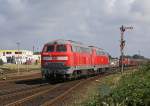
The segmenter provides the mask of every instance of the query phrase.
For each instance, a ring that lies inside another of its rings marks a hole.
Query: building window
[[[6,54],[11,54],[11,52],[6,52]]]
[[[15,54],[22,54],[22,52],[15,52]]]

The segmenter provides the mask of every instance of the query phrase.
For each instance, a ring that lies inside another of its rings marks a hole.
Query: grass
[[[118,104],[123,104],[128,106],[129,105],[144,106],[148,106],[148,103],[150,106],[150,66],[143,66],[143,68],[142,68],[138,71],[126,76],[124,76],[120,79],[119,83],[116,87],[116,88],[112,90],[111,98]]]
[[[78,88],[80,89],[77,89],[73,92],[69,95],[71,95],[70,98],[67,99],[69,100],[64,102],[64,106],[81,106],[85,103],[82,102],[85,101],[90,97],[94,97],[92,96],[96,95],[96,88],[98,83],[92,82],[88,82],[90,83],[84,84],[83,85]]]
[[[88,106],[92,104],[92,106],[94,106],[93,103],[94,103],[98,100],[95,98],[99,95],[96,95],[100,93],[98,91],[100,84],[109,83],[113,85],[114,81],[114,80],[118,80],[119,76],[117,76],[121,74],[114,74],[109,76],[108,76],[101,78],[100,78],[97,80],[90,82],[86,84],[84,84],[78,89],[72,93],[71,94],[71,98],[69,98],[67,99],[69,100],[64,102],[64,106]],[[113,82],[112,80],[113,78]]]
[[[100,100],[101,102],[100,97],[103,97],[109,95],[110,91],[111,93],[111,88],[114,88],[117,84],[122,75],[123,74],[118,73],[116,74],[110,75],[98,80],[97,79],[98,85],[96,86],[96,90],[92,92],[95,92],[95,95],[89,95],[89,98],[81,104],[83,105],[81,106],[99,106],[101,105]]]
[[[81,105],[84,106],[149,106],[150,104],[150,63],[149,65],[143,66],[140,69],[136,70],[130,70],[126,71],[122,74],[118,73],[116,74],[110,75],[100,80],[99,79],[99,84],[97,87],[95,95],[89,95],[89,98]]]
[[[0,69],[4,70],[4,73],[13,73],[18,71],[18,65],[16,64],[5,64],[3,65],[2,66],[1,64]],[[28,71],[29,71],[33,70],[31,71],[36,70],[40,70],[41,67],[40,64],[36,64],[38,65],[34,64],[29,65],[19,64],[19,68],[21,72]]]
[[[65,105],[63,106],[101,106],[100,102],[101,97],[108,96],[111,91],[111,89],[118,85],[118,83],[122,77],[122,76],[126,76],[127,75],[132,74],[132,71],[138,71],[136,70],[129,70],[123,73],[124,74],[118,73],[114,74],[100,78],[98,80],[91,82],[87,83],[89,84],[82,85],[82,87],[80,87],[80,89],[76,91],[72,94],[71,94],[73,99],[69,102],[65,103]]]

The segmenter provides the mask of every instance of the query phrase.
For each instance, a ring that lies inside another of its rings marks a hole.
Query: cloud
[[[150,50],[148,44],[150,41],[149,32],[150,34],[150,4],[148,0],[123,0],[125,1],[119,0],[39,0],[41,1],[33,0],[0,0],[0,37],[1,35],[0,44],[0,48],[8,49],[12,48],[16,48],[16,42],[19,41],[21,42],[21,47],[25,49],[32,49],[33,45],[37,48],[42,48],[43,44],[49,41],[60,38],[65,39],[70,39],[82,42],[86,44],[93,45],[103,48],[111,54],[115,56],[119,56],[119,45],[120,33],[119,28],[122,24],[128,26],[133,26],[135,30],[125,32],[125,37],[127,45],[125,49],[127,54],[132,54],[137,53],[141,48],[141,53],[146,56],[150,57],[148,50]]]

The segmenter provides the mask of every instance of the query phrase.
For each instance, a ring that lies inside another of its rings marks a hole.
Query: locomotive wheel
[[[46,82],[47,80],[48,82],[54,84],[52,83],[56,83],[56,78],[52,75],[45,75]]]
[[[50,80],[49,76],[45,75],[45,79],[46,81],[50,81]]]

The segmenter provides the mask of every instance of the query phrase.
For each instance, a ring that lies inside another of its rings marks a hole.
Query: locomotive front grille
[[[49,62],[45,64],[44,68],[55,69],[66,69],[67,67],[63,64],[65,63],[54,62],[56,63],[52,62],[54,63]]]

